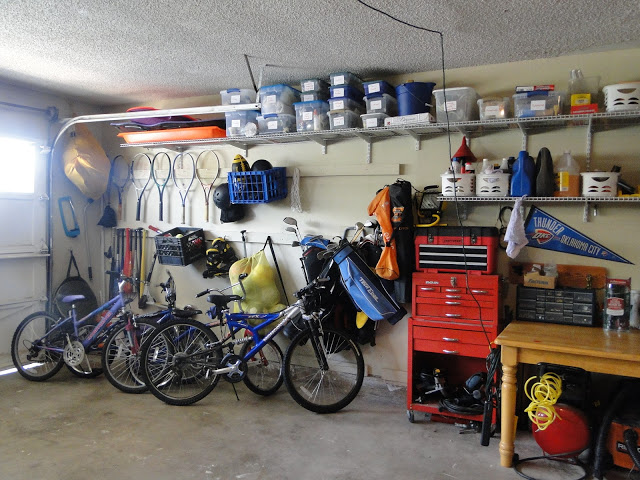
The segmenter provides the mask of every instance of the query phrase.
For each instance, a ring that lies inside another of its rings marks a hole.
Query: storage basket
[[[500,197],[505,196],[509,196],[510,179],[510,175],[506,173],[492,173],[488,174],[476,174],[476,184],[475,191],[477,196],[495,196]]]
[[[159,262],[164,265],[180,265],[184,266],[192,263],[205,255],[205,243],[203,229],[177,227],[163,233],[155,237],[156,250]],[[184,235],[178,238],[177,235]]]
[[[640,109],[640,81],[620,84],[608,85],[603,88],[606,110],[607,112],[622,111],[636,110]]]
[[[229,191],[231,203],[238,204],[246,204],[267,203],[285,198],[287,195],[286,168],[282,167],[277,167],[270,170],[250,172],[229,172],[228,177]]]
[[[586,197],[613,197],[617,196],[617,185],[619,174],[618,172],[582,172],[582,195]]]
[[[442,196],[475,196],[475,188],[476,174],[462,173],[455,174],[455,180],[454,178],[454,174],[450,173],[441,174]]]

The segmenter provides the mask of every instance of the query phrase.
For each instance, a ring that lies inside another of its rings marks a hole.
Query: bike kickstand
[[[236,397],[237,401],[240,401],[235,384],[232,384],[233,389]]]

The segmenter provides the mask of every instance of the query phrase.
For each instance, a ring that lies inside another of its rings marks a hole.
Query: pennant
[[[556,251],[617,262],[630,264],[634,264],[620,256],[536,207],[532,205],[525,223],[525,233],[528,239],[528,246],[532,247]]]

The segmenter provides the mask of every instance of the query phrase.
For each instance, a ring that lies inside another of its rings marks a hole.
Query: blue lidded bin
[[[430,112],[432,91],[435,86],[434,82],[409,82],[404,84],[399,85],[395,87],[398,106],[398,112],[400,116]]]

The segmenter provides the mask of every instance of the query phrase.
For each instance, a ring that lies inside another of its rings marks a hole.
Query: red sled
[[[416,271],[423,272],[437,273],[444,272],[468,272],[472,274],[494,274],[497,267],[497,253],[499,238],[499,230],[495,227],[417,227],[415,241],[416,263]]]

